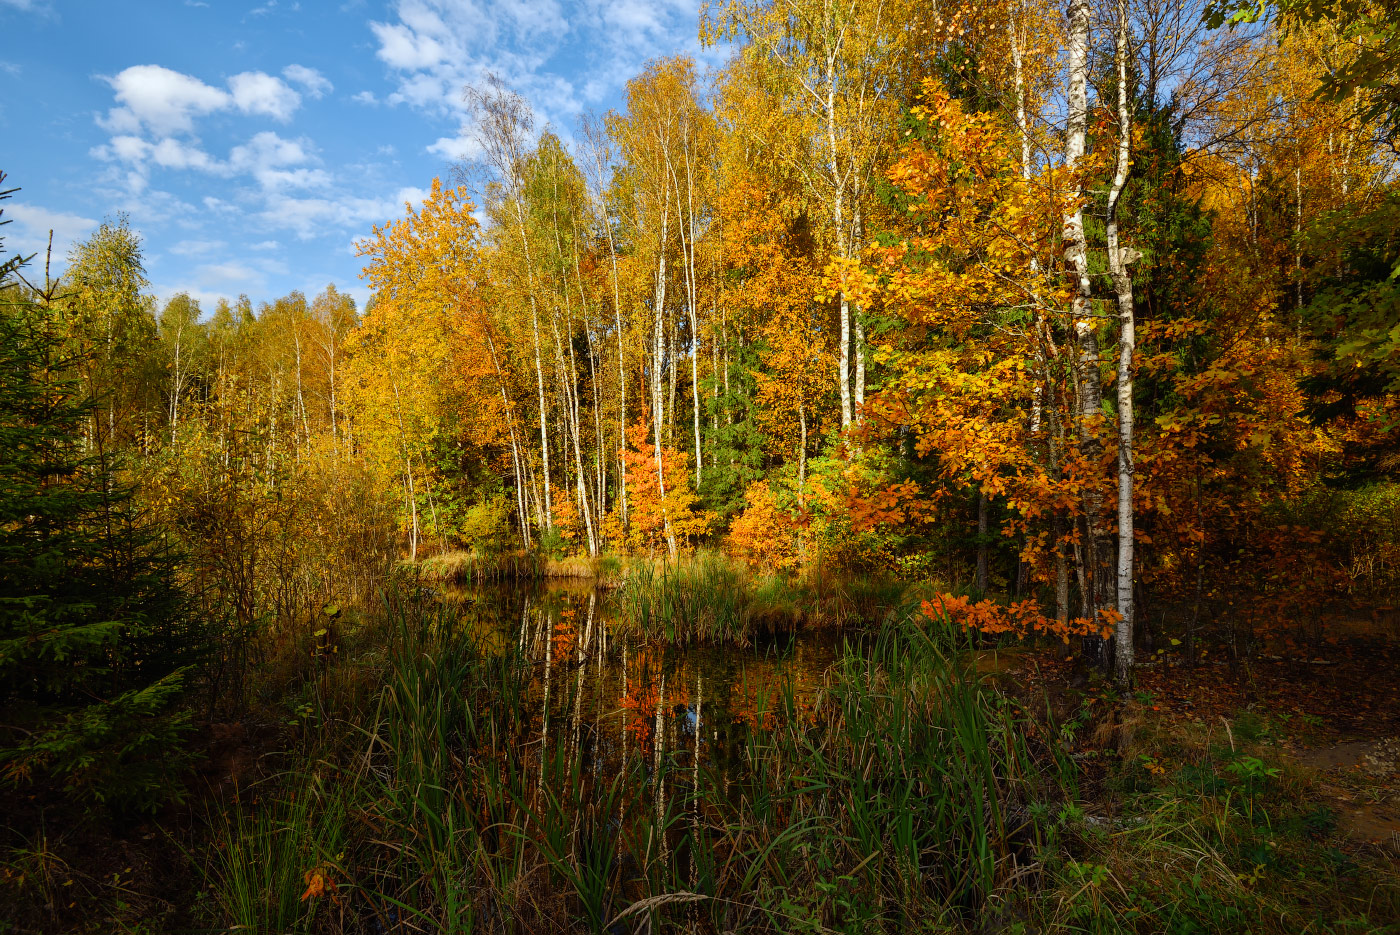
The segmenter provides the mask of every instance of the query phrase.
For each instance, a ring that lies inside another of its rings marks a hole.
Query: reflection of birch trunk
[[[663,864],[667,858],[667,849],[664,820],[665,812],[666,786],[663,767],[664,747],[664,734],[665,672],[661,671],[653,737],[653,765],[655,780],[655,832],[658,837],[658,850]]]
[[[799,510],[805,511],[805,481],[807,465],[807,453],[808,431],[804,394],[799,390],[799,414],[800,434],[799,445],[798,500]],[[805,527],[798,532],[798,554],[799,562],[805,563]]]
[[[627,728],[627,707],[620,703],[617,708],[620,721],[621,748],[618,768],[621,773],[628,769],[628,758],[629,736]],[[628,697],[628,668],[629,654],[627,645],[624,640],[621,671],[622,682],[620,699],[625,701]],[[616,860],[620,866],[623,855],[624,834],[617,834],[616,839]],[[625,798],[620,796],[618,806],[618,828],[623,827]]]
[[[701,837],[700,830],[701,821],[700,810],[700,753],[703,707],[703,676],[697,673],[693,755],[692,753],[692,823],[691,846],[691,885],[694,890],[698,884],[698,852]]]
[[[536,792],[536,802],[540,797],[542,792],[546,761],[549,755],[548,728],[550,717],[550,705],[553,646],[553,620],[549,610],[542,614],[542,629],[544,636],[545,665],[540,753],[540,764]]]
[[[578,639],[576,658],[578,671],[575,689],[571,747],[571,764],[578,762],[582,755],[581,746],[581,719],[585,672],[585,645],[591,636],[592,624],[591,604],[587,622],[587,626],[582,638]],[[570,859],[577,861],[579,830],[583,813],[583,809],[575,809],[573,819],[573,832],[571,836]],[[581,768],[577,774],[581,775]]]

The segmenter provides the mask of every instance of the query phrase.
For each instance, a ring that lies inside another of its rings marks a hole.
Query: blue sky
[[[702,67],[718,65],[724,51],[697,46],[698,0],[299,0],[122,0],[0,0],[0,167],[22,191],[6,204],[5,252],[39,250],[54,229],[56,257],[104,218],[124,211],[145,241],[147,274],[160,299],[185,290],[211,308],[216,298],[247,293],[256,302],[300,289],[312,295],[331,282],[365,299],[353,243],[374,225],[396,217],[457,159],[471,156],[470,129],[463,127],[462,87],[493,70],[531,101],[540,121],[570,139],[579,114],[618,107],[622,85],[651,58],[678,53],[693,54]]]

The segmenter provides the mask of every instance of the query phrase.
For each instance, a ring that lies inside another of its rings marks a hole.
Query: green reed
[[[676,931],[704,922],[722,931],[904,931],[937,919],[960,925],[985,912],[1034,861],[1034,806],[1057,795],[1055,764],[1029,750],[1016,712],[959,663],[967,648],[956,628],[904,608],[863,639],[850,641],[810,706],[786,682],[759,687],[741,753],[725,765],[695,763],[692,741],[627,751],[586,743],[573,673],[581,663],[554,657],[556,711],[541,725],[536,686],[544,669],[523,644],[489,650],[438,605],[393,599],[383,607],[386,647],[375,701],[334,715],[351,724],[286,776],[277,805],[245,806],[219,830],[226,844],[210,856],[225,921],[260,931],[510,932],[542,930],[603,932],[617,916]],[[685,630],[685,618],[704,610],[707,628],[732,626],[722,601],[699,597],[700,586],[728,582],[733,569],[717,564],[685,571],[691,583],[658,585],[662,598],[627,609],[659,615],[645,626],[692,638],[717,629]],[[320,867],[338,883],[334,897],[299,898],[311,868]]]

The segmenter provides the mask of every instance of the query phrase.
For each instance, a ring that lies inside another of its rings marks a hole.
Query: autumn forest
[[[519,932],[1385,932],[1400,924],[1400,696],[1400,135],[1400,11],[1392,0],[910,2],[906,0],[737,0],[701,9],[700,42],[733,49],[722,69],[662,57],[626,82],[623,106],[563,128],[538,120],[530,101],[494,75],[462,89],[474,152],[356,242],[368,302],[339,288],[201,303],[184,292],[158,301],[146,279],[141,232],[116,212],[64,256],[6,254],[0,282],[0,931]]]

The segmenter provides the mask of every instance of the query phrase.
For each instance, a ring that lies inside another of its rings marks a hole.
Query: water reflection
[[[656,823],[665,824],[679,784],[687,790],[699,788],[702,772],[712,777],[722,797],[745,776],[748,732],[757,727],[772,728],[779,718],[804,718],[827,680],[840,648],[837,637],[817,631],[759,641],[749,648],[706,646],[676,647],[640,640],[618,625],[617,595],[580,582],[566,581],[541,585],[487,585],[447,589],[441,596],[481,648],[498,655],[514,653],[528,669],[528,684],[513,719],[523,728],[519,762],[535,774],[531,779],[537,799],[551,781],[603,786],[630,770],[639,770],[654,804]]]

